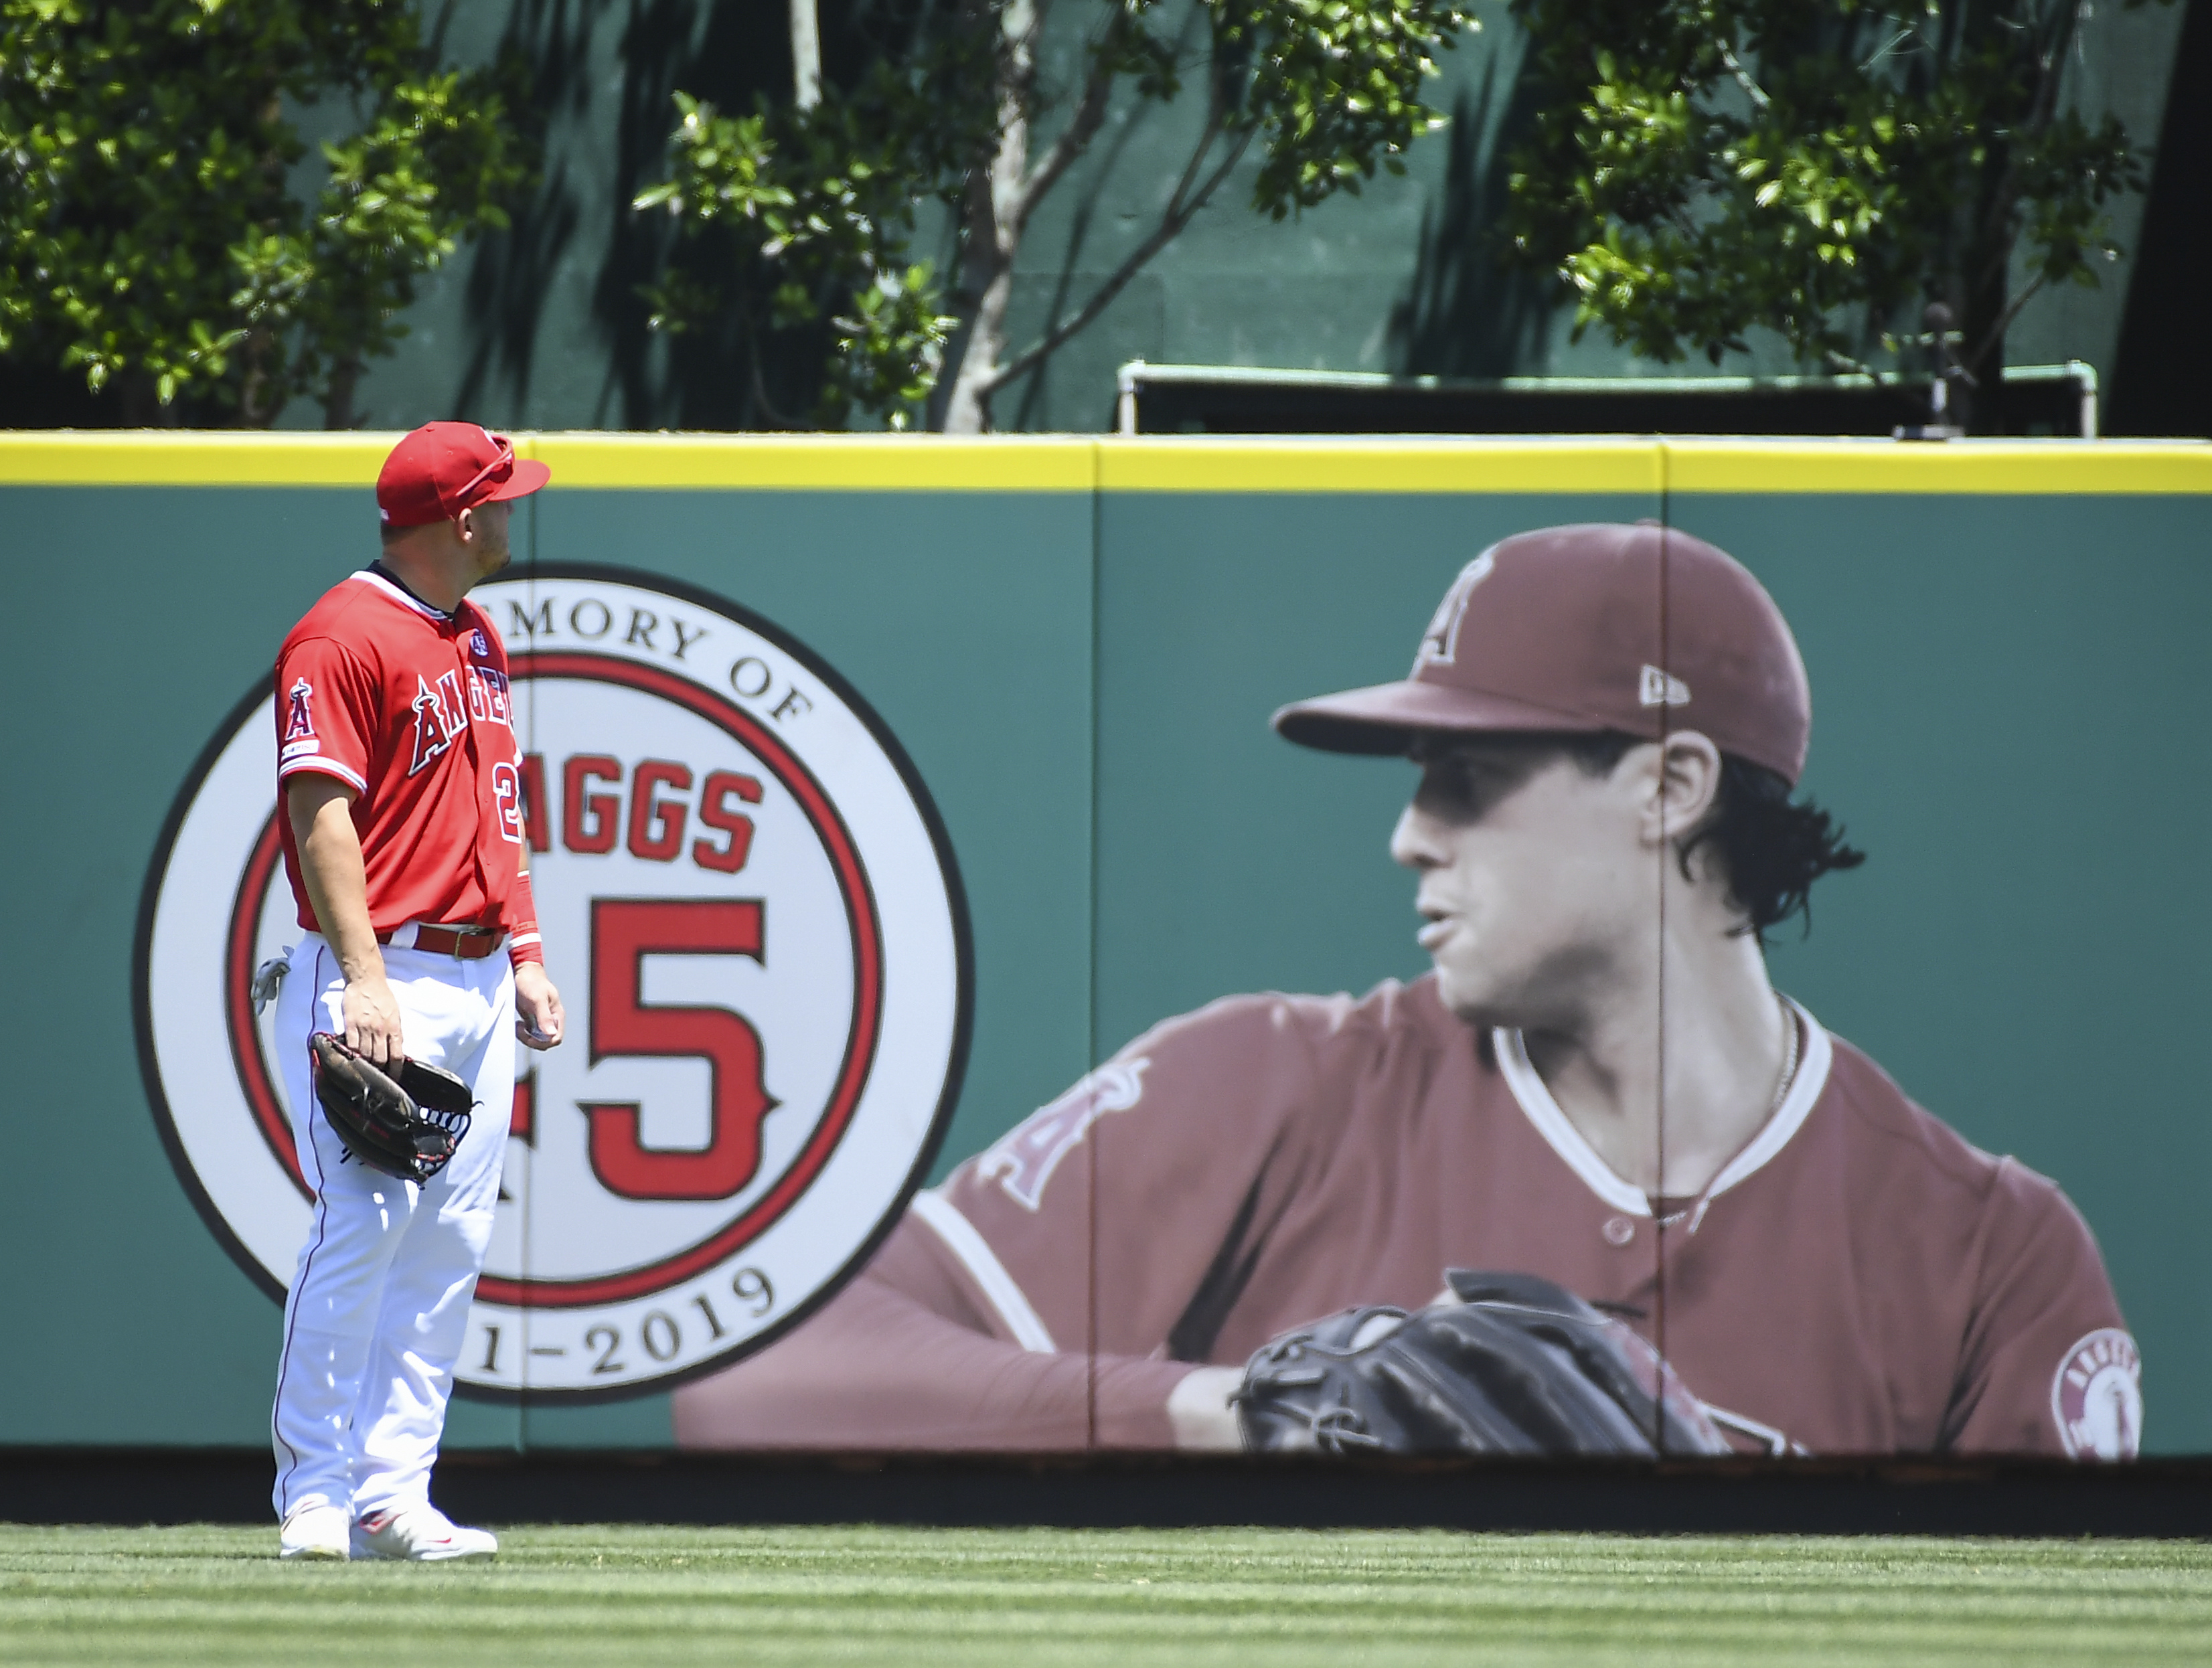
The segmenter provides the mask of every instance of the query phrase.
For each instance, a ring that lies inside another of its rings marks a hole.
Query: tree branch
[[[2048,124],[2054,114],[2066,56],[2077,34],[2084,0],[2065,0],[2053,16],[2050,38],[2046,41],[2039,68],[2043,77],[2038,90],[2037,108],[2031,112],[2031,120],[2039,129]]]
[[[1917,34],[1917,31],[1909,24],[1900,27],[1896,34],[1859,66],[1860,73],[1864,74],[1871,71],[1874,66],[1894,51],[1899,45]],[[1884,21],[1896,21],[1884,14]]]
[[[1122,15],[1118,13],[1106,36],[1094,50],[1091,67],[1079,104],[1068,124],[1024,182],[1015,210],[1018,223],[1024,223],[1033,209],[1084,151],[1101,127],[1109,107],[1115,75],[1109,51],[1122,25]]]
[[[1209,91],[1207,116],[1200,139],[1178,179],[1164,213],[1164,221],[1178,215],[1185,196],[1206,157],[1225,125],[1226,111],[1218,79]],[[1207,195],[1219,181],[1218,177],[1206,186]],[[1242,153],[1243,144],[1239,143],[1231,159]]]
[[[1103,312],[1141,268],[1202,209],[1242,156],[1252,136],[1249,129],[1238,135],[1226,155],[1186,202],[1182,195],[1221,130],[1218,118],[1204,136],[1158,226],[1114,270],[1073,318],[1049,331],[1026,349],[1001,364],[981,388],[985,395],[994,391],[1035,367]]]
[[[1865,375],[1878,387],[1886,385],[1883,373],[1869,364],[1833,348],[1823,349],[1823,357],[1832,371],[1840,371],[1848,374]]]
[[[1971,356],[1962,361],[1962,367],[1970,370],[1980,365],[1996,343],[2002,341],[2011,324],[2028,301],[2033,298],[2047,282],[2046,275],[2039,274],[2008,306],[2004,312]]]
[[[2039,81],[2030,108],[2008,151],[2006,168],[1991,198],[1990,209],[1983,227],[1983,235],[2005,252],[2003,258],[2008,263],[2013,238],[2002,235],[2018,194],[2021,142],[2040,137],[2055,116],[2066,52],[2077,31],[2082,0],[2065,0],[2053,16],[2051,33],[2039,54]]]
[[[1744,69],[1730,45],[1723,44],[1720,49],[1721,58],[1735,78],[1745,90],[1756,107],[1763,112],[1771,107],[1771,99]]]

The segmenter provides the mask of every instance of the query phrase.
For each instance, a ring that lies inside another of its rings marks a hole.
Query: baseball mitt
[[[1246,1447],[1253,1451],[1342,1453],[1669,1456],[1731,1452],[1702,1406],[1640,1336],[1554,1283],[1531,1275],[1449,1270],[1446,1280],[1459,1300],[1412,1312],[1378,1307],[1350,1309],[1277,1338],[1251,1357],[1235,1402]]]
[[[470,1127],[474,1101],[465,1083],[449,1071],[413,1059],[403,1060],[389,1070],[374,1064],[333,1034],[317,1032],[310,1039],[313,1088],[330,1125],[353,1156],[370,1168],[396,1178],[422,1184],[434,1177],[452,1158]]]

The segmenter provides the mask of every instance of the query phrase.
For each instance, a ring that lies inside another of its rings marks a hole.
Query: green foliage
[[[1474,26],[1468,6],[1456,0],[1209,0],[1216,42],[1215,62],[1223,72],[1242,69],[1245,83],[1234,119],[1259,131],[1263,158],[1253,195],[1254,206],[1279,221],[1295,210],[1315,207],[1340,189],[1356,194],[1379,164],[1393,175],[1404,173],[1403,151],[1419,136],[1445,126],[1445,118],[1420,100],[1424,81],[1437,74],[1437,53],[1455,47],[1457,35]]]
[[[1171,10],[1162,0],[1098,0],[1083,88],[1058,143],[1028,176],[1006,177],[999,141],[1012,124],[1026,128],[1050,107],[1027,67],[1036,41],[1001,0],[985,0],[933,18],[919,51],[883,53],[848,92],[827,86],[813,111],[767,106],[734,118],[679,94],[671,179],[639,195],[635,207],[665,209],[682,226],[670,275],[650,293],[657,329],[702,331],[736,318],[757,366],[766,331],[826,331],[818,422],[841,423],[857,404],[902,427],[939,381],[951,332],[973,321],[981,293],[1007,261],[1032,208],[1097,130],[1117,84],[1140,100],[1170,102],[1182,91],[1188,50],[1160,24]],[[1465,0],[1194,0],[1208,46],[1201,70],[1209,108],[1199,147],[1139,264],[1194,214],[1249,141],[1262,150],[1253,206],[1279,221],[1385,171],[1402,173],[1405,148],[1444,120],[1419,96],[1439,53],[1471,24]],[[933,198],[969,215],[947,290],[909,256],[916,204]],[[979,234],[973,214],[979,192],[996,204],[994,230]],[[1223,137],[1229,155],[1209,176],[1199,166]],[[1025,368],[1059,344],[1054,338],[1019,357]]]
[[[1458,34],[1480,27],[1461,0],[1200,0],[1212,48],[1206,69],[1227,129],[1259,138],[1263,158],[1251,199],[1255,209],[1279,221],[1342,190],[1356,194],[1377,169],[1403,174],[1402,153],[1418,136],[1446,125],[1446,118],[1421,101],[1423,82],[1438,73],[1436,56],[1455,46]],[[1165,102],[1179,95],[1182,80],[1176,44],[1151,27],[1162,0],[1116,0],[1092,48],[1093,60],[1113,75],[1129,77],[1139,97]]]
[[[502,205],[528,176],[495,75],[434,71],[406,0],[0,0],[0,355],[82,370],[90,390],[121,385],[138,418],[189,397],[197,414],[265,425],[295,393],[316,393],[342,425],[364,359],[390,351],[416,282],[479,230],[507,224]],[[287,111],[333,95],[348,99],[364,125],[321,150],[328,178],[311,204],[294,194],[289,176],[306,149]]]
[[[1520,260],[1555,270],[1577,294],[1577,333],[1595,324],[1643,356],[1669,362],[1697,349],[1717,363],[1758,325],[1781,332],[1802,361],[1855,367],[1875,342],[1894,352],[1926,300],[1942,300],[1965,324],[1968,367],[2001,355],[2002,332],[2027,293],[2049,283],[2097,284],[2096,260],[2117,255],[2105,204],[2142,179],[2124,128],[2110,116],[2093,127],[2058,96],[2081,0],[1925,0],[1915,6],[1852,0],[1515,0],[1545,97],[1531,141],[1516,155],[1508,229]],[[2017,254],[2032,275],[2028,291],[2008,297],[2007,276]]]
[[[677,334],[708,329],[734,315],[758,378],[758,339],[766,331],[827,330],[828,355],[813,416],[825,425],[841,425],[856,403],[902,428],[936,379],[953,319],[943,314],[931,266],[908,259],[918,200],[959,190],[958,147],[982,138],[943,117],[932,98],[959,69],[941,55],[903,69],[880,61],[855,94],[827,88],[812,110],[763,107],[736,118],[680,92],[675,97],[682,120],[672,140],[672,178],[638,195],[634,208],[665,210],[678,221],[678,252],[662,284],[647,291],[653,327]]]

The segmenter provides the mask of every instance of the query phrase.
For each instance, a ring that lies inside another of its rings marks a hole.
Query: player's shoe
[[[456,1525],[433,1506],[422,1501],[362,1515],[352,1524],[351,1554],[354,1558],[416,1561],[489,1560],[495,1556],[498,1544],[495,1537],[486,1531]]]
[[[343,1561],[349,1558],[349,1516],[342,1507],[316,1503],[296,1509],[284,1519],[280,1532],[279,1557],[287,1560]]]

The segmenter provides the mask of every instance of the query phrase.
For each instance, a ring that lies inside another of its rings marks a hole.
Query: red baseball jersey
[[[1858,1453],[1991,1452],[2118,1456],[2134,1453],[2142,1420],[2136,1354],[2088,1228],[2051,1181],[1974,1148],[1909,1100],[1876,1065],[1798,1010],[1802,1059],[1784,1104],[1699,1200],[1665,1213],[1607,1168],[1553,1101],[1514,1033],[1477,1034],[1444,1009],[1431,977],[1355,998],[1266,996],[1231,998],[1158,1027],[915,1201],[867,1272],[792,1337],[676,1397],[678,1440],[695,1446],[1080,1448],[1091,1428],[1107,1446],[1171,1447],[1165,1399],[1191,1363],[1241,1364],[1271,1337],[1358,1303],[1419,1307],[1437,1297],[1447,1267],[1532,1271],[1606,1306],[1658,1342],[1663,1261],[1665,1352],[1693,1392],[1727,1414],[1744,1446]]]
[[[279,785],[301,771],[331,774],[359,791],[351,811],[363,850],[370,917],[380,934],[411,921],[506,927],[524,840],[520,772],[504,645],[486,611],[465,600],[451,616],[432,608],[373,569],[354,574],[325,593],[288,636],[277,658],[274,682]],[[300,926],[319,931],[304,886],[289,817],[277,817]]]

